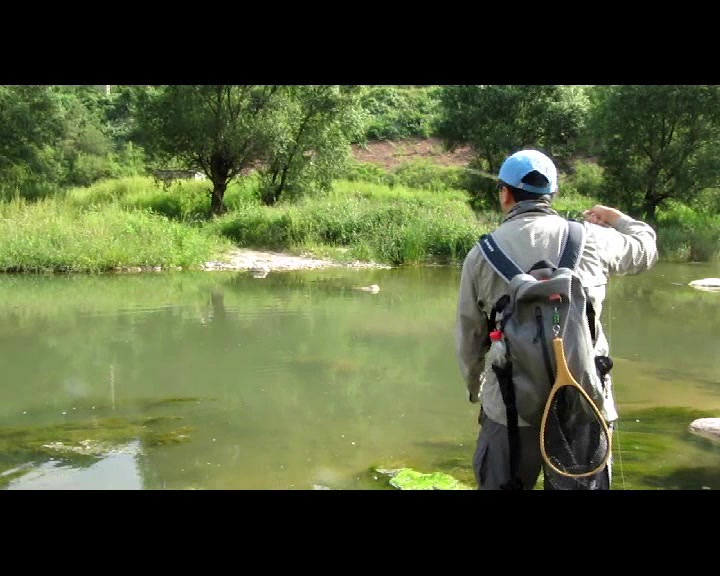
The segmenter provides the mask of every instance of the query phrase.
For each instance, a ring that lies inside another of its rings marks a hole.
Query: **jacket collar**
[[[525,200],[515,204],[504,218],[503,222],[509,221],[529,212],[551,215],[559,215],[557,211],[550,207],[547,201],[543,200]]]

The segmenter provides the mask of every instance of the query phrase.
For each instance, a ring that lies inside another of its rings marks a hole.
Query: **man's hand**
[[[625,215],[622,212],[614,208],[601,205],[597,205],[583,212],[583,216],[586,221],[605,227],[611,226],[621,217]]]

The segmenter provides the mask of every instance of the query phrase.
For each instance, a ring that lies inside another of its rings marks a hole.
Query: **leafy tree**
[[[271,144],[267,161],[259,167],[260,181],[260,196],[264,204],[273,205],[285,194],[298,195],[314,187],[321,191],[330,190],[333,181],[344,169],[351,152],[350,142],[363,136],[364,128],[364,115],[358,99],[363,90],[357,86],[320,85],[316,86],[288,86],[282,93],[282,106],[277,107],[273,115]]]
[[[102,178],[111,176],[112,172],[108,156],[113,147],[112,141],[104,132],[105,125],[99,101],[104,97],[97,88],[90,86],[58,86],[51,89],[57,94],[63,117],[63,135],[57,147],[57,151],[62,160],[64,172],[61,184],[75,186],[87,186]]]
[[[365,137],[369,140],[394,140],[413,137],[424,138],[430,137],[434,133],[438,102],[437,87],[399,86],[370,86],[362,98],[362,104],[369,116]]]
[[[50,186],[59,179],[61,171],[59,161],[54,149],[64,133],[63,112],[59,100],[47,86],[26,85],[14,86],[1,85],[0,90],[0,178],[3,183],[3,188],[13,187],[27,195],[29,190]]]
[[[583,130],[589,111],[589,101],[583,88],[575,86],[535,85],[522,86],[511,85],[469,85],[465,86],[443,86],[439,92],[439,119],[437,132],[451,151],[468,144],[476,154],[470,168],[493,175],[497,174],[504,158],[511,152],[528,147],[541,149],[552,156],[562,168],[567,167],[574,151],[576,142]]]
[[[136,137],[152,157],[166,161],[179,162],[184,168],[200,170],[209,178],[213,186],[211,193],[211,211],[215,216],[227,211],[224,199],[225,192],[231,179],[267,159],[271,146],[272,126],[271,121],[272,113],[280,100],[278,96],[282,87],[274,85],[261,86],[247,85],[179,85],[151,88],[141,93],[138,102]]]
[[[603,198],[635,216],[655,223],[657,208],[666,200],[672,198],[682,201],[691,200],[694,193],[706,187],[717,186],[720,169],[720,86],[684,85],[629,85],[608,87],[603,92],[592,123],[602,146],[599,162],[604,169],[605,183]]]

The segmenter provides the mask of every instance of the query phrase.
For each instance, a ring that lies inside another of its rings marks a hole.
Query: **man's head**
[[[501,188],[501,204],[505,212],[517,202],[530,199],[542,199],[549,202],[557,189],[557,170],[552,160],[544,154],[536,150],[521,150],[508,157],[502,165],[498,175]]]

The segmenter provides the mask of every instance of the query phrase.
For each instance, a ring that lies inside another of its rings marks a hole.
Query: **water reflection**
[[[21,488],[242,489],[384,488],[371,469],[410,466],[422,471],[440,470],[472,483],[470,464],[476,433],[477,408],[467,403],[455,358],[453,335],[459,268],[344,270],[271,273],[260,281],[247,273],[215,272],[96,277],[0,277],[0,369],[5,381],[0,389],[0,487]],[[720,413],[719,293],[700,292],[686,286],[694,278],[719,276],[717,269],[663,264],[645,275],[614,279],[604,313],[615,361],[616,396],[621,412],[617,456],[623,459],[625,488],[720,487],[706,478],[718,465],[718,448],[690,437],[685,428],[694,415]],[[86,441],[111,443],[119,449],[81,460],[63,459],[49,447],[58,441],[75,448]],[[374,294],[355,289],[375,285],[383,287]]]
[[[96,462],[85,468],[64,464],[59,461],[51,460],[34,467],[27,465],[4,471],[3,477],[17,477],[9,482],[7,490],[21,489],[26,490],[139,490],[145,488],[138,464],[139,442],[131,442],[126,445],[111,449]]]

